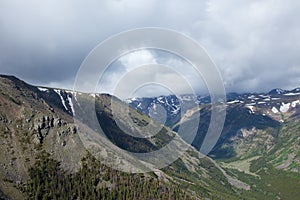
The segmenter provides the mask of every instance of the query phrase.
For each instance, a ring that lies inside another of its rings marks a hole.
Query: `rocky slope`
[[[53,198],[53,191],[60,191],[65,187],[70,187],[67,179],[63,179],[56,180],[57,175],[53,176],[51,174],[66,174],[66,177],[73,177],[72,180],[83,179],[91,172],[82,165],[89,155],[79,135],[86,133],[95,133],[94,126],[87,121],[83,130],[74,124],[73,116],[77,110],[75,106],[80,106],[75,98],[93,99],[96,103],[97,116],[100,124],[105,124],[107,138],[117,145],[124,149],[135,152],[152,151],[165,145],[176,133],[165,127],[164,132],[154,137],[142,139],[127,136],[117,126],[112,117],[110,104],[112,96],[106,95],[99,95],[85,94],[59,89],[37,87],[29,85],[14,77],[1,75],[0,80],[0,135],[1,139],[0,152],[0,184],[1,198],[17,199],[34,198]],[[250,190],[248,185],[228,174],[209,158],[203,156],[190,146],[188,151],[179,159],[169,166],[151,173],[143,174],[151,179],[143,179],[146,185],[153,179],[171,188],[164,191],[173,191],[170,195],[185,195],[187,199],[211,198],[222,199],[239,199],[239,191]],[[103,195],[113,196],[120,193],[122,187],[113,186],[113,179],[109,179],[99,172],[97,181],[95,184],[105,180]],[[138,123],[143,122],[150,123],[151,119],[139,112],[132,109],[132,116]],[[82,190],[90,191],[87,187],[83,188],[70,188],[70,191],[77,191],[74,197],[78,198],[83,195]],[[118,174],[114,171],[108,170],[110,175],[125,180],[131,174]],[[47,185],[56,184],[60,182],[62,184],[51,186],[54,189],[47,192]],[[101,193],[101,189],[94,189],[94,195]],[[45,182],[43,173],[50,173]],[[60,168],[54,167],[46,168],[55,165],[57,160]],[[125,106],[123,102],[117,100],[119,106]],[[129,160],[125,165],[136,165]],[[102,164],[100,169],[111,169]],[[126,118],[120,117],[122,123],[126,123]],[[129,185],[131,191],[139,189]],[[182,140],[178,139],[178,144],[185,144]],[[157,187],[150,184],[149,187]],[[60,197],[57,193],[55,198]],[[113,190],[113,193],[106,193]]]

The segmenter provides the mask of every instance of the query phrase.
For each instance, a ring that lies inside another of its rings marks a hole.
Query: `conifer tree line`
[[[61,167],[59,162],[54,159],[52,159],[50,155],[44,151],[42,151],[38,154],[35,165],[29,169],[29,174],[30,178],[28,182],[21,187],[27,199],[44,200],[59,200],[63,199],[70,200],[120,200],[118,199],[125,200],[154,200],[158,199],[175,200],[184,200],[193,199],[187,193],[180,189],[178,185],[158,179],[152,174],[130,174],[114,170],[102,164],[89,154],[84,158],[82,160],[82,166],[80,170],[75,173],[69,173],[64,171]]]

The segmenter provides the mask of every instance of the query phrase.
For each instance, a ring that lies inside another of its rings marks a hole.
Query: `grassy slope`
[[[292,160],[289,155],[299,151],[299,136],[300,126],[298,118],[293,118],[282,126],[277,134],[273,134],[274,138],[274,142],[271,148],[267,149],[262,147],[260,152],[254,151],[247,151],[247,157],[241,160],[241,157],[237,157],[230,159],[222,159],[221,163],[229,174],[237,177],[251,186],[251,191],[243,191],[242,195],[246,198],[265,199],[273,199],[277,198],[284,199],[299,199],[300,193],[300,176],[299,172],[292,172],[299,168],[299,155],[295,155]],[[252,135],[250,139],[249,143],[253,143],[261,138],[265,138],[266,135],[271,134],[270,130],[258,135]],[[236,142],[239,143],[239,147],[235,147],[240,150],[244,148],[250,150],[248,144]],[[286,167],[280,170],[277,166],[284,166]],[[288,161],[289,165],[283,165],[287,163]]]

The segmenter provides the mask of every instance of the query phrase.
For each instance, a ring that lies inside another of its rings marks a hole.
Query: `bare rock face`
[[[46,95],[33,86],[28,85],[22,81],[9,77],[4,78],[0,76],[0,167],[0,192],[2,189],[2,184],[1,180],[4,179],[17,183],[25,182],[28,177],[28,169],[35,163],[35,156],[38,151],[45,150],[55,156],[62,164],[65,167],[71,171],[75,171],[80,164],[80,160],[83,156],[85,151],[78,136],[72,136],[76,133],[75,126],[72,122],[72,116],[56,107],[57,103],[62,101],[58,98],[49,100]],[[23,199],[25,198],[16,197],[12,199]],[[16,190],[16,194],[22,195]],[[55,133],[62,133],[64,134],[58,135]],[[76,148],[76,153],[72,152]]]
[[[54,121],[54,125],[58,127],[61,127],[62,123],[60,118],[55,118]]]

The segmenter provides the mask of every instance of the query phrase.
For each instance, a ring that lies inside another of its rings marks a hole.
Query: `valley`
[[[180,100],[173,96],[164,96],[153,98],[138,98],[122,101],[110,95],[104,94],[88,94],[55,88],[36,87],[28,84],[15,77],[0,75],[0,135],[1,139],[0,188],[0,199],[96,199],[100,196],[106,199],[296,199],[300,196],[300,125],[299,121],[300,101],[299,88],[291,91],[275,90],[265,94],[228,94],[226,117],[223,131],[217,143],[208,156],[204,156],[199,151],[210,120],[210,97],[190,97],[186,94],[183,99],[187,106],[197,104],[197,106],[189,108],[189,113],[184,113],[186,118],[181,118]],[[106,139],[122,149],[131,152],[150,152],[162,148],[177,136],[176,145],[187,146],[188,150],[178,159],[170,165],[152,172],[133,174],[119,171],[107,166],[109,160],[112,165],[121,165],[128,169],[142,170],[150,165],[146,161],[137,163],[133,156],[129,159],[113,150],[107,150],[104,142],[99,144],[95,150],[101,152],[101,159],[95,159],[91,154],[94,141],[82,140],[81,134],[96,135],[96,126],[88,119],[82,119],[80,128],[74,121],[73,115],[80,114],[81,100],[95,102],[96,117],[104,129]],[[120,123],[126,127],[128,119],[120,113],[112,113],[111,104],[113,98],[120,110],[129,102],[131,117],[137,125],[153,123],[153,127],[162,126],[162,131],[151,137],[151,133],[127,127],[138,135],[146,135],[146,138],[138,138],[128,135],[118,127],[113,114],[117,116]],[[200,114],[199,128],[191,147],[176,134],[177,127],[192,120],[198,111]],[[154,104],[158,104],[167,110],[167,122],[163,125],[152,121],[149,109],[155,114]],[[141,183],[146,189],[141,190],[137,182]]]

